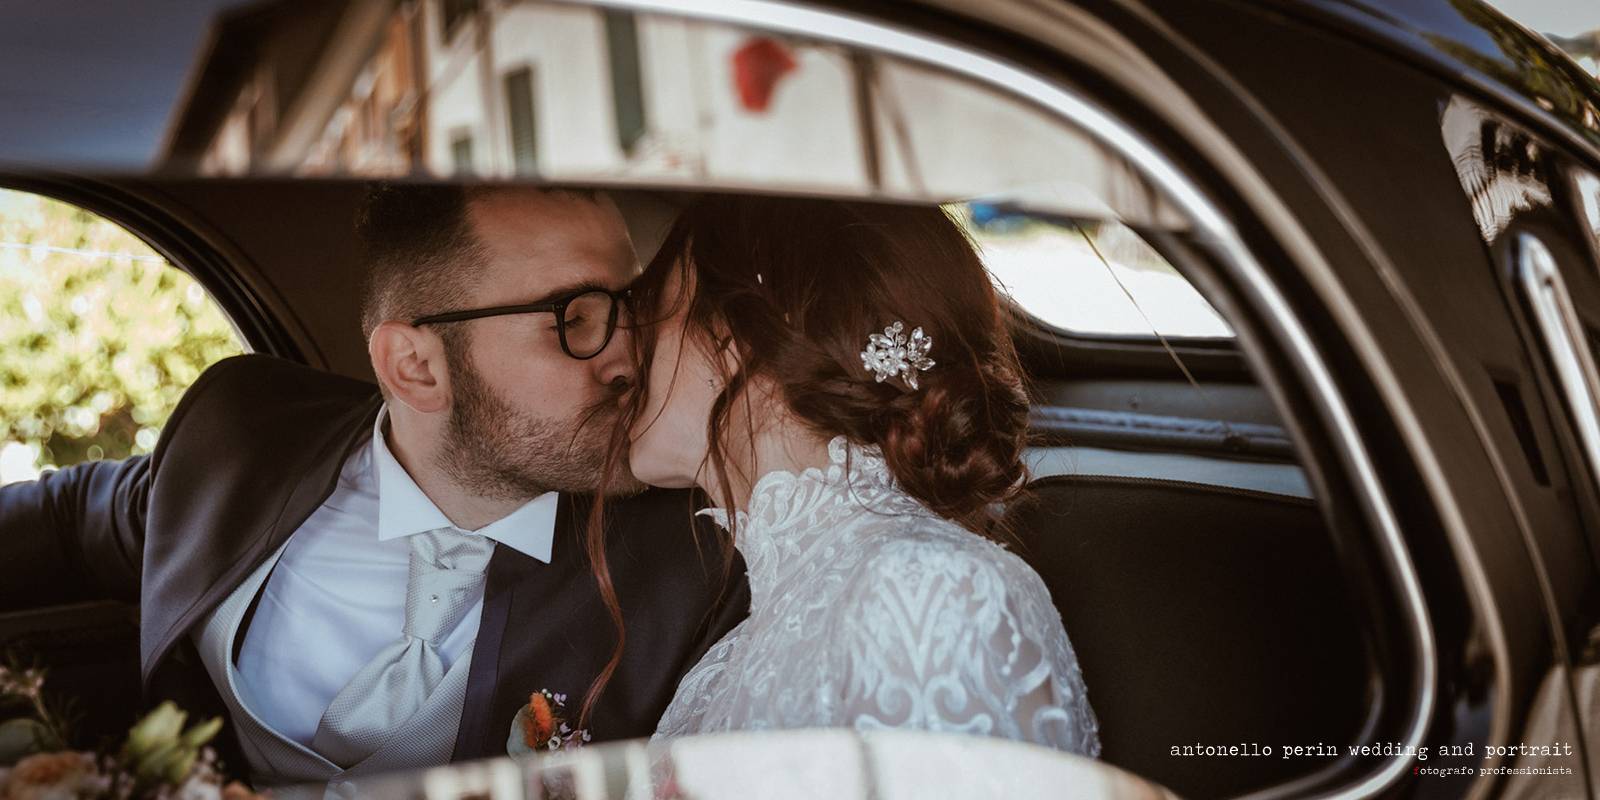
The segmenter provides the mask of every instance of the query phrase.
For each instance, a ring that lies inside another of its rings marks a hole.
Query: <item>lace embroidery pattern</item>
[[[1089,756],[1099,756],[1098,728],[1069,639],[1041,578],[1015,554],[940,517],[898,488],[879,453],[837,437],[830,443],[827,467],[765,474],[755,485],[748,512],[734,518],[735,542],[747,562],[752,614],[720,640],[684,678],[658,727],[657,737],[720,731],[819,727],[904,728],[968,732],[1033,742]],[[729,528],[728,514],[719,508],[701,511]]]

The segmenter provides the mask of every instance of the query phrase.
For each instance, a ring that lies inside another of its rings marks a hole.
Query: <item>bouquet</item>
[[[225,783],[214,749],[207,745],[221,729],[222,721],[219,717],[186,727],[187,715],[171,702],[165,702],[137,722],[120,745],[101,753],[69,749],[68,727],[62,714],[44,700],[44,670],[0,665],[0,707],[23,707],[23,715],[0,723],[0,800],[250,800],[261,797],[238,782]]]

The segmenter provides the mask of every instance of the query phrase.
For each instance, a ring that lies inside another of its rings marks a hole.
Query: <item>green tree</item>
[[[43,468],[149,452],[182,393],[209,364],[243,350],[235,330],[200,285],[122,227],[76,207],[33,194],[0,189],[0,447],[23,445],[36,449],[35,467]]]

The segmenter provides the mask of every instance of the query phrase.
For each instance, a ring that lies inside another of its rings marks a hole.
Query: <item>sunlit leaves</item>
[[[37,467],[64,466],[93,457],[118,458],[149,451],[183,391],[207,365],[242,349],[226,318],[192,278],[171,266],[143,242],[116,225],[70,206],[27,193],[0,190],[0,449],[9,446],[9,462],[16,462],[17,445],[37,449]]]

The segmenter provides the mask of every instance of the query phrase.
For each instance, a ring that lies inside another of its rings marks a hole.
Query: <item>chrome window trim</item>
[[[1570,181],[1579,206],[1580,224],[1590,245],[1596,268],[1600,271],[1600,177],[1588,169],[1581,167],[1574,167],[1569,170]]]
[[[1232,266],[1282,335],[1336,440],[1345,446],[1340,454],[1358,489],[1369,522],[1374,527],[1406,612],[1407,631],[1418,662],[1413,678],[1417,689],[1400,744],[1419,748],[1437,703],[1437,651],[1430,617],[1415,568],[1371,458],[1331,373],[1286,299],[1252,255],[1229,220],[1175,164],[1130,128],[1079,95],[1021,68],[920,34],[908,32],[866,19],[769,0],[571,0],[586,5],[601,5],[744,26],[839,42],[924,63],[1021,97],[1074,123],[1124,157],[1164,191],[1228,256],[1225,267]],[[1394,784],[1413,767],[1413,759],[1400,754],[1359,780],[1318,797],[1349,798],[1370,796]]]
[[[1600,373],[1588,348],[1583,324],[1553,256],[1545,244],[1534,234],[1522,233],[1517,236],[1516,261],[1519,285],[1533,313],[1548,356],[1551,360],[1569,412],[1591,467],[1591,476],[1600,476],[1600,418],[1596,412],[1600,394]],[[1591,477],[1599,486],[1600,478]]]

